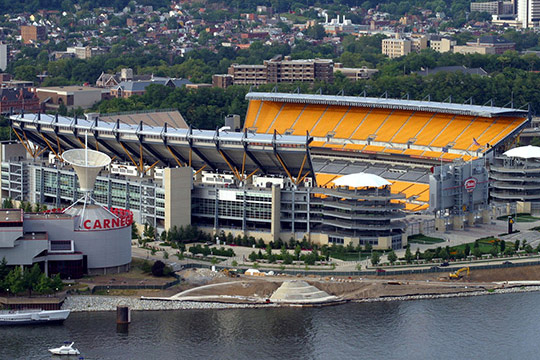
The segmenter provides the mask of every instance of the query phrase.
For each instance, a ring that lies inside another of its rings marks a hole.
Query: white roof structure
[[[365,173],[355,173],[353,174],[345,175],[333,181],[334,184],[338,186],[346,186],[355,188],[366,187],[377,187],[377,188],[391,184],[390,182],[379,176],[373,174]]]
[[[530,158],[539,158],[540,160],[540,147],[536,146],[529,145],[527,146],[517,147],[509,150],[504,153],[505,156],[510,157],[529,159]]]
[[[256,100],[295,103],[304,103],[344,106],[382,108],[444,113],[486,117],[509,116],[525,116],[528,112],[525,110],[487,106],[429,101],[408,100],[385,98],[379,98],[355,96],[344,96],[305,94],[255,92],[251,92],[246,95],[246,100]]]

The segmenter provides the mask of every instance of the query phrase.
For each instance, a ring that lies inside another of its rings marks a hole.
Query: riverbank
[[[137,297],[117,296],[73,295],[75,296],[68,296],[63,304],[62,309],[68,309],[74,312],[88,312],[111,311],[116,311],[117,306],[128,306],[131,310],[140,311],[182,310],[213,309],[253,308],[264,306],[267,307],[270,305],[252,304],[242,304],[211,302],[181,301],[171,301],[143,300]],[[274,306],[272,303],[270,306]]]
[[[270,304],[248,304],[213,302],[181,301],[173,301],[143,300],[135,297],[117,296],[106,296],[77,295],[67,297],[61,309],[68,309],[74,312],[92,312],[115,311],[117,306],[128,306],[131,310],[138,311],[158,311],[175,310],[230,309],[280,307],[290,305]],[[536,292],[540,291],[540,286],[515,286],[517,287],[502,288],[498,289],[438,294],[420,294],[397,296],[386,296],[374,298],[361,298],[347,300],[351,302],[364,303],[397,301],[428,300],[448,298],[478,296],[530,292]],[[347,302],[345,301],[338,303],[341,304]]]

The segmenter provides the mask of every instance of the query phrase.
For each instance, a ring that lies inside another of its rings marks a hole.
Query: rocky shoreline
[[[117,296],[76,295],[74,296],[68,296],[62,306],[62,309],[68,309],[74,312],[87,312],[110,311],[116,311],[116,306],[127,306],[132,310],[138,311],[140,310],[149,311],[172,310],[217,309],[250,308],[255,308],[263,306],[268,308],[268,305],[254,304],[240,304],[212,302],[178,301],[143,300],[137,297]]]
[[[514,287],[510,287],[491,290],[493,291],[484,290],[465,292],[461,292],[441,294],[426,294],[416,295],[394,296],[359,299],[352,300],[352,302],[374,302],[397,301],[422,300],[430,299],[449,298],[461,297],[478,296],[489,295],[504,294],[526,292],[531,292],[540,291],[540,286],[516,286]]]
[[[139,298],[122,296],[106,296],[77,295],[67,297],[61,309],[68,309],[74,312],[86,312],[115,311],[117,306],[128,306],[131,310],[138,311],[186,310],[216,309],[228,309],[272,307],[286,306],[288,305],[268,304],[248,304],[228,303],[212,302],[178,301],[143,300]],[[540,291],[540,286],[518,286],[500,289],[489,291],[485,290],[469,292],[459,292],[447,294],[426,294],[416,295],[394,296],[371,298],[355,299],[350,301],[359,303],[372,302],[403,301],[461,297],[528,292]]]

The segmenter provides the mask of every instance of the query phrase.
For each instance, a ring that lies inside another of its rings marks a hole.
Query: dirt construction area
[[[499,269],[477,270],[472,269],[469,276],[465,276],[458,280],[450,280],[448,276],[449,272],[437,272],[425,274],[417,274],[393,276],[350,277],[322,277],[316,276],[296,277],[283,275],[279,276],[244,276],[232,278],[220,272],[212,272],[207,269],[191,269],[182,271],[179,275],[186,281],[186,288],[190,288],[189,295],[193,297],[209,298],[232,297],[267,299],[284,281],[293,280],[303,280],[330,295],[334,295],[344,300],[359,300],[392,297],[426,295],[452,294],[483,290],[502,288],[509,285],[495,283],[495,282],[540,280],[540,266],[519,267]]]

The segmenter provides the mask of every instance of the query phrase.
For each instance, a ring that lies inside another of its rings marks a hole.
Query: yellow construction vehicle
[[[464,271],[468,272],[466,274],[468,277],[470,273],[470,271],[469,267],[464,267],[460,269],[453,273],[449,273],[449,278],[452,279],[459,279],[464,275],[460,274]]]
[[[234,277],[232,278],[239,277],[239,276],[236,270],[234,269],[228,269],[226,268],[222,270],[224,274],[225,274],[229,277]]]

